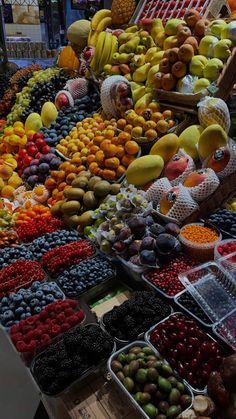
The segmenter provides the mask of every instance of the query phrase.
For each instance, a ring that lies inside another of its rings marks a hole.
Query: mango
[[[165,163],[169,161],[177,152],[179,148],[179,139],[177,135],[173,134],[170,133],[165,135],[158,140],[153,146],[150,151],[150,155],[158,155],[162,157]]]
[[[25,131],[27,132],[32,130],[36,132],[38,132],[42,126],[43,125],[42,122],[40,115],[37,113],[31,113],[27,118],[25,124]]]
[[[197,146],[200,136],[204,129],[199,125],[192,125],[188,127],[180,134],[179,138],[180,142],[180,148],[181,148],[196,161],[199,157],[198,153]]]
[[[45,102],[41,110],[41,118],[44,125],[44,126],[49,127],[53,121],[55,121],[58,115],[58,112],[56,106],[51,102]]]
[[[162,157],[158,155],[146,155],[148,156],[143,156],[137,159],[130,164],[126,172],[126,176],[128,183],[132,184],[136,186],[142,186],[155,179],[159,177],[163,169],[164,165],[164,161]]]
[[[200,136],[198,144],[198,150],[199,154],[202,159],[206,159],[209,155],[219,148],[227,145],[227,142],[228,138],[227,134],[220,125],[216,124],[213,124],[204,129],[204,130]]]

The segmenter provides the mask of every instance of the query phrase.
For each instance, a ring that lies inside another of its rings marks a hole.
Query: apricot
[[[189,63],[194,55],[194,49],[192,45],[188,44],[183,44],[179,49],[178,56],[180,61],[184,62],[185,63]]]
[[[125,145],[125,151],[126,153],[131,155],[135,155],[137,154],[139,150],[139,146],[135,141],[131,140],[132,141],[127,141]]]
[[[182,45],[187,38],[192,35],[191,29],[186,26],[180,25],[177,28],[177,35],[176,35],[180,46],[181,45]]]
[[[159,66],[160,73],[161,72],[165,74],[169,73],[171,68],[171,66],[168,58],[164,58],[160,61]]]
[[[184,42],[184,44],[189,44],[193,47],[195,56],[198,52],[198,43],[197,39],[193,36],[191,36],[187,38]]]
[[[166,74],[164,74],[162,78],[162,88],[165,90],[169,91],[174,89],[176,85],[176,78],[170,73]]]
[[[116,173],[118,178],[122,176],[124,173],[125,175],[126,169],[124,166],[120,165],[117,169]]]
[[[108,145],[104,150],[104,153],[106,157],[114,157],[116,155],[117,149],[116,145],[112,144]]]
[[[135,159],[136,158],[132,155],[124,155],[121,161],[122,165],[126,167],[128,167]]]
[[[104,163],[106,168],[111,169],[116,169],[118,168],[120,164],[120,160],[116,157],[111,157],[113,158],[106,159]]]
[[[114,170],[104,169],[102,173],[102,177],[107,180],[115,180],[116,176],[116,172]]]
[[[187,72],[187,67],[185,63],[181,61],[177,61],[172,67],[171,70],[173,75],[177,78],[181,78],[185,76]]]

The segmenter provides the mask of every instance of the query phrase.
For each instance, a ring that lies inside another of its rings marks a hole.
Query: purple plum
[[[28,177],[27,181],[30,187],[34,187],[35,185],[38,181],[38,176],[36,175],[31,175],[33,176],[29,176],[29,179]]]
[[[39,164],[39,159],[34,159],[30,162],[30,166],[34,166],[34,165],[38,166]]]
[[[48,173],[50,169],[49,165],[46,163],[42,163],[39,165],[39,169],[40,173]]]
[[[38,172],[38,166],[34,165],[33,165],[31,166],[30,167],[30,175],[36,175]]]
[[[53,158],[50,162],[50,168],[53,170],[57,170],[60,164],[61,164],[61,160],[58,158],[57,157]]]
[[[24,170],[23,175],[26,177],[30,176],[31,173],[30,168],[31,167],[28,167]]]

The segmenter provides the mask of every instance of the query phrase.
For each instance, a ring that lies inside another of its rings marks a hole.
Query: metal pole
[[[6,41],[4,40],[6,39],[5,26],[3,16],[3,8],[2,1],[0,0],[0,47],[2,48],[3,52],[3,63],[7,63],[8,62],[7,55]]]

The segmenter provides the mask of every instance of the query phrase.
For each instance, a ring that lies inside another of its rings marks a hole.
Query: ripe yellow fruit
[[[179,148],[179,139],[177,135],[173,134],[167,134],[160,138],[153,146],[150,151],[150,155],[160,155],[163,159],[166,164],[171,158],[172,158],[174,154],[176,154]]]
[[[133,161],[129,166],[126,172],[126,177],[128,182],[136,186],[142,186],[155,179],[159,177],[163,169],[164,165],[164,161],[161,156],[155,155],[150,155],[146,156],[143,156]]]

